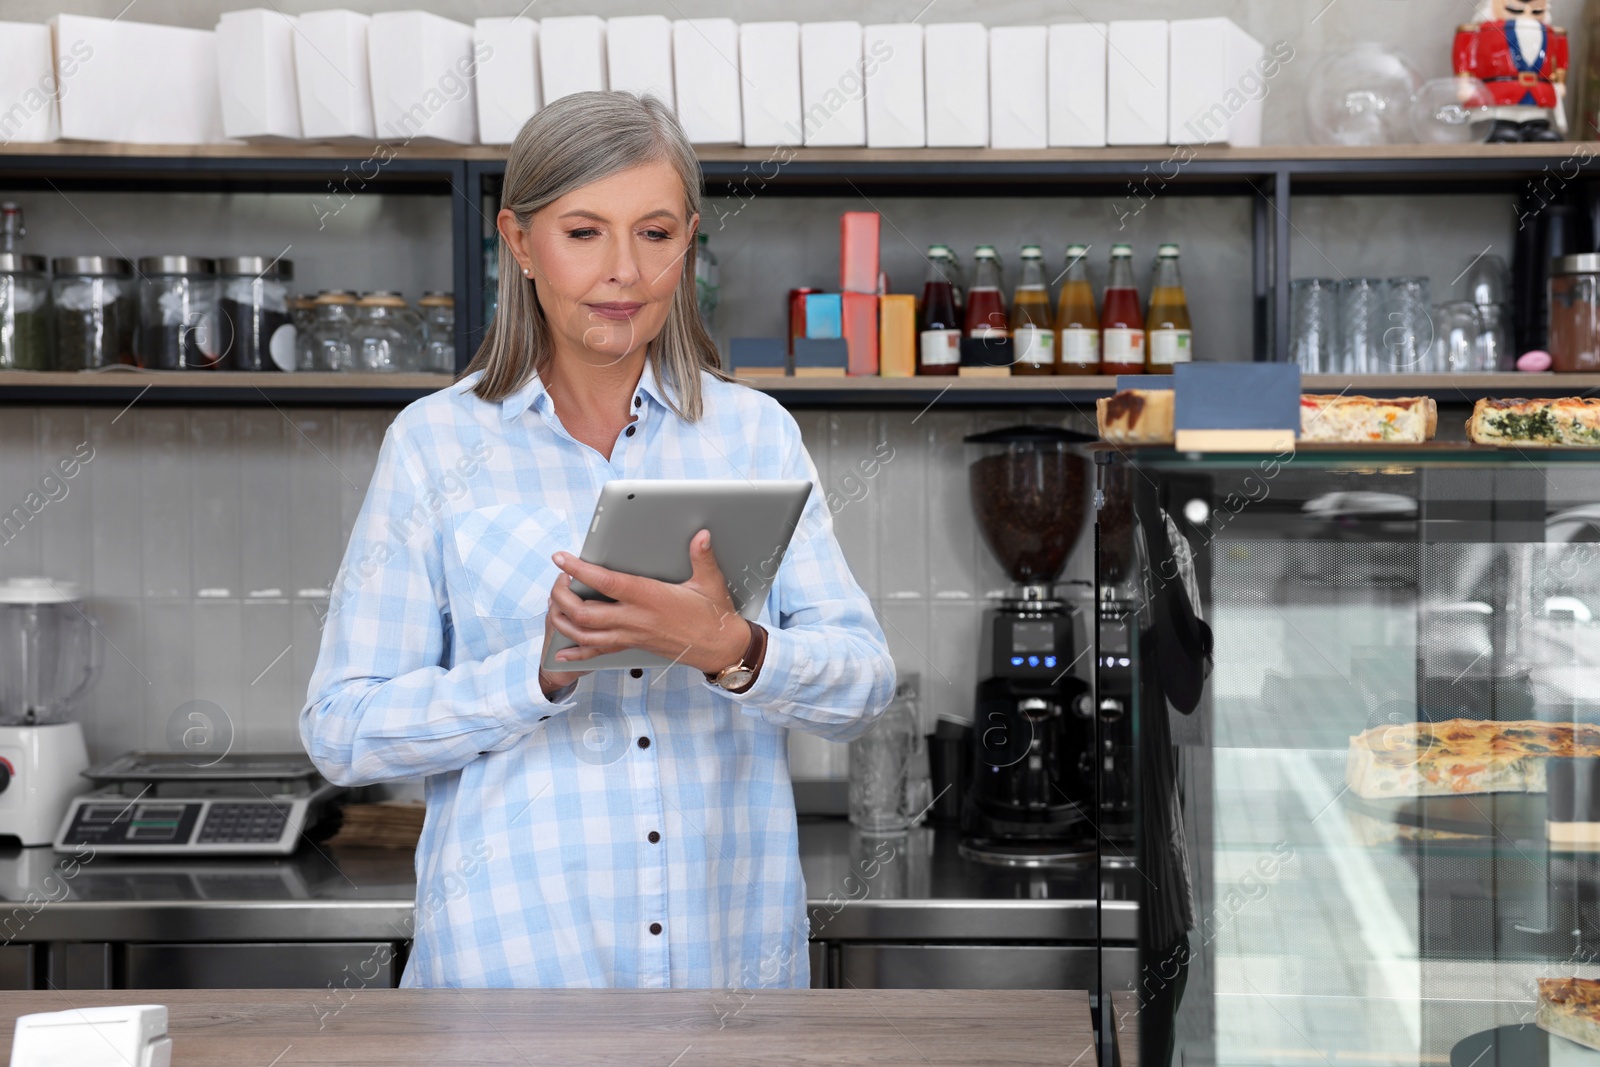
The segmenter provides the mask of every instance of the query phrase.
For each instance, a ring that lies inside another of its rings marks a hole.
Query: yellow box
[[[887,294],[880,297],[879,327],[880,331],[879,358],[879,375],[885,377],[908,377],[916,375],[916,353],[917,339],[915,297],[908,294]]]

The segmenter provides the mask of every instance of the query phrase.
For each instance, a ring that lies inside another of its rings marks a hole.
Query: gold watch
[[[715,674],[705,673],[707,680],[728,691],[738,692],[750,687],[759,672],[759,661],[764,642],[764,630],[755,623],[745,620],[750,630],[750,641],[739,661]]]

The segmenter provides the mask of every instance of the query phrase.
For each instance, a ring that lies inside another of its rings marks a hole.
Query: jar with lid
[[[1590,253],[1560,257],[1552,260],[1549,287],[1549,352],[1552,359],[1552,369],[1557,372],[1589,372],[1600,370],[1600,255]]]
[[[351,330],[350,343],[356,370],[367,372],[412,372],[422,369],[422,349],[421,324],[400,294],[390,291],[375,291],[363,294],[358,302],[354,324]]]
[[[429,291],[420,299],[419,304],[422,311],[424,346],[423,370],[449,374],[455,372],[455,306],[453,294],[445,292]]]
[[[345,372],[357,369],[353,357],[351,331],[355,321],[356,299],[355,294],[341,290],[323,290],[314,299],[314,320],[311,331],[311,370]]]
[[[295,355],[294,366],[297,371],[308,371],[322,369],[316,363],[312,341],[312,329],[315,322],[315,294],[305,293],[288,299],[289,314],[295,331]]]
[[[53,364],[50,315],[50,286],[44,257],[11,252],[0,252],[0,370],[49,370]]]
[[[157,369],[212,369],[220,357],[216,263],[213,259],[189,256],[158,256],[139,259],[139,321],[136,350],[140,366]]]
[[[100,256],[58,257],[53,262],[52,298],[55,340],[55,367],[61,370],[90,370],[118,364],[135,364],[134,345],[138,306],[132,264],[126,259]]]
[[[294,277],[291,261],[258,256],[239,256],[219,259],[219,355],[217,364],[220,369],[252,371],[293,371],[295,367],[296,332],[291,320],[286,283]]]

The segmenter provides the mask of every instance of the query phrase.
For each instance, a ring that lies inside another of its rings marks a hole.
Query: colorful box
[[[880,266],[880,238],[881,220],[878,212],[849,211],[841,214],[840,243],[840,289],[846,292],[877,294]]]
[[[879,297],[874,293],[846,292],[841,295],[842,321],[842,333],[848,345],[848,371],[853,376],[876,376],[879,372],[879,330],[878,313]]]
[[[908,377],[916,374],[916,348],[918,336],[916,326],[916,298],[909,294],[886,294],[879,297],[879,375],[885,377]]]
[[[806,312],[806,339],[839,339],[843,338],[842,327],[842,310],[841,293],[810,293],[805,296]]]

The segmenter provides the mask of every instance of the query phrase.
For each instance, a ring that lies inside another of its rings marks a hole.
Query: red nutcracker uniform
[[[1499,18],[1457,28],[1453,49],[1453,69],[1457,75],[1474,76],[1485,83],[1495,103],[1495,129],[1490,141],[1531,140],[1560,140],[1560,135],[1550,128],[1552,118],[1562,102],[1557,86],[1564,84],[1569,61],[1566,31],[1550,26],[1540,18],[1547,12],[1543,4],[1497,1],[1492,8]]]

